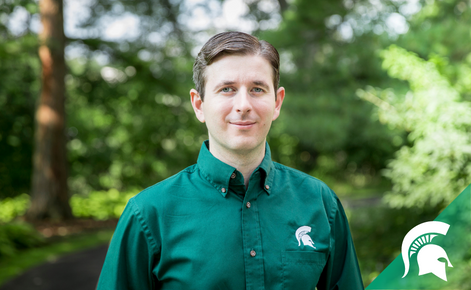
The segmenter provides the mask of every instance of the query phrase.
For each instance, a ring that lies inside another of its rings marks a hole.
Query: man
[[[130,199],[121,217],[108,252],[97,289],[316,289],[364,289],[346,217],[338,198],[325,184],[308,175],[271,161],[270,152],[266,139],[271,124],[279,115],[285,95],[285,89],[279,86],[279,55],[273,46],[250,35],[238,32],[226,32],[212,37],[202,48],[194,65],[194,78],[196,89],[190,90],[191,100],[197,119],[207,125],[209,140],[203,144],[196,164],[169,178],[147,189]]]

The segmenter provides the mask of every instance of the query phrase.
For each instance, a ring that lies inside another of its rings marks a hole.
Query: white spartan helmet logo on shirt
[[[436,234],[446,235],[450,225],[437,221],[430,221],[418,225],[409,231],[404,238],[401,249],[403,261],[405,266],[405,272],[403,278],[407,275],[410,267],[410,257],[417,252],[417,261],[419,268],[419,276],[430,273],[447,282],[446,271],[446,263],[438,260],[440,258],[446,259],[449,267],[453,267],[444,249],[437,245],[431,243],[432,239],[438,235]]]
[[[315,249],[314,243],[311,238],[307,233],[311,232],[311,227],[307,226],[302,226],[296,230],[296,235],[295,233],[298,242],[298,246],[301,246],[301,242],[304,246],[309,246]]]

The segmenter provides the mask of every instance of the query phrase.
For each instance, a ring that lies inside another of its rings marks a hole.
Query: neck
[[[263,159],[265,155],[266,143],[264,142],[259,146],[249,151],[240,151],[240,152],[217,146],[214,146],[215,142],[211,143],[210,139],[209,146],[209,150],[214,157],[227,164],[235,168],[243,175],[246,188],[248,188],[249,180],[251,175],[255,169],[259,166]]]

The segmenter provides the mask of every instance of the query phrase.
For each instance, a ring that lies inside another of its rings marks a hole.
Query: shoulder
[[[273,161],[276,171],[276,176],[274,177],[285,183],[292,183],[299,187],[309,187],[309,192],[319,192],[328,196],[337,198],[336,197],[335,193],[322,181],[315,177],[301,171],[281,164]]]
[[[132,198],[134,205],[141,210],[144,210],[148,208],[158,208],[164,206],[168,201],[170,193],[175,193],[184,190],[185,186],[190,183],[195,176],[197,168],[195,164],[186,168],[178,173],[147,188],[142,191]]]
[[[308,174],[301,171],[276,162],[273,162],[274,166],[277,171],[277,173],[285,175],[294,178],[300,179],[309,182],[319,183],[324,185],[327,186],[320,180]]]
[[[273,161],[276,171],[275,176],[275,180],[293,188],[295,193],[302,196],[305,200],[314,199],[318,202],[321,200],[325,208],[328,208],[334,211],[338,210],[338,206],[340,202],[337,196],[331,188],[322,181],[317,178],[298,170]]]

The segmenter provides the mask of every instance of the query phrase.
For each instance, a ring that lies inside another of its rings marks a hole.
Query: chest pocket
[[[294,289],[299,290],[310,289],[314,290],[326,263],[327,258],[327,254],[323,252],[303,251],[287,251],[282,253],[282,264],[283,270],[282,275],[283,289]]]

